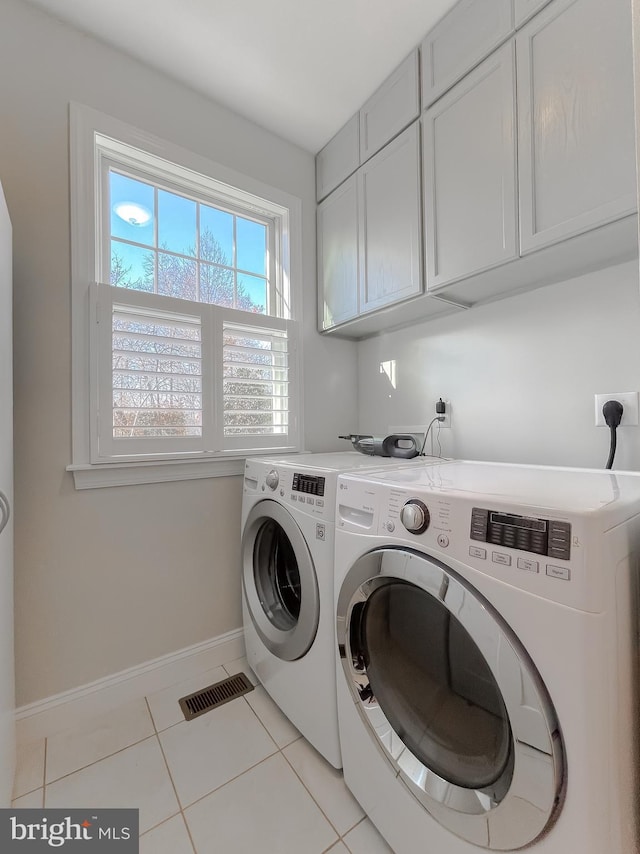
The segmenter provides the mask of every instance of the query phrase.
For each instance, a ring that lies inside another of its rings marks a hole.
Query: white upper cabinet
[[[359,187],[360,231],[359,237],[360,257],[360,312],[364,313],[411,297],[422,292],[422,265],[419,121],[415,123],[359,169]]]
[[[360,163],[359,124],[359,118],[357,113],[342,128],[325,146],[316,156],[316,198],[318,202],[325,197],[358,168]]]
[[[362,164],[377,152],[389,141],[418,117],[420,112],[418,59],[417,48],[401,64],[363,106],[359,112],[360,122],[360,160]]]
[[[511,35],[514,30],[513,0],[461,0],[436,26],[427,36],[421,44],[422,68],[422,97],[423,107],[427,107]]]
[[[358,207],[357,176],[353,175],[317,207],[317,239],[319,314],[321,330],[329,329],[356,316],[358,312]]]
[[[629,0],[554,0],[517,34],[519,177],[521,254],[532,251],[628,215],[636,211],[636,190],[631,13]]]
[[[423,118],[425,227],[428,290],[432,290],[516,258],[518,254],[517,233],[516,160],[515,123],[515,53],[513,40],[495,52],[430,108]]]
[[[515,4],[515,24],[518,28],[551,1],[549,0],[514,0]]]

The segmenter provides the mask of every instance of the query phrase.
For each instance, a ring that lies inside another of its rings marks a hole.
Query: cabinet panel
[[[316,198],[318,202],[325,197],[344,180],[358,168],[360,162],[359,155],[359,117],[357,112],[316,156]]]
[[[419,124],[417,121],[361,168],[358,174],[359,182],[360,229],[359,237],[361,286],[360,291],[360,313],[394,303],[420,293],[422,285]]]
[[[427,251],[427,286],[430,290],[517,257],[517,227],[515,124],[515,58],[513,40],[493,54],[426,112],[424,118],[424,135],[425,227]]]
[[[461,0],[436,26],[427,36],[421,44],[422,68],[422,91],[423,107],[427,107],[506,39],[514,31],[513,0]]]
[[[551,1],[549,0],[515,0],[515,26],[519,27]]]
[[[319,306],[320,329],[327,329],[356,316],[358,312],[358,200],[356,175],[354,175],[320,204],[317,210],[317,241]]]
[[[633,212],[636,208],[633,83],[630,4],[625,0],[556,0],[527,24],[517,35],[518,119],[521,252],[527,252],[585,231]]]
[[[419,116],[420,111],[418,69],[418,52],[416,48],[363,106],[360,111],[360,157],[362,164],[379,150],[389,141]]]

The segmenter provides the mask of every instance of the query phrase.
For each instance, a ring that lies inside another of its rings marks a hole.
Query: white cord
[[[421,449],[419,455],[424,456],[424,450],[429,433],[434,422],[443,420],[443,416],[438,415],[432,419],[427,428],[425,434]],[[432,453],[433,451],[433,444],[432,446]],[[433,456],[433,453],[430,455]]]

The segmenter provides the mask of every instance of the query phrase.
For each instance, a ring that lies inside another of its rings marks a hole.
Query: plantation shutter
[[[298,437],[297,410],[297,324],[293,321],[107,285],[93,285],[91,309],[95,318],[92,340],[92,369],[97,380],[92,400],[93,448],[97,449],[91,462],[180,457],[187,455],[238,455],[257,450],[296,450]]]
[[[271,318],[256,318],[256,322],[240,322],[236,320],[222,319],[222,369],[221,394],[222,422],[222,444],[225,450],[250,447],[274,448],[294,447],[297,428],[292,412],[294,393],[292,387],[295,374],[295,342],[293,325],[285,321]]]
[[[96,419],[99,459],[154,454],[202,452],[211,441],[211,427],[210,354],[212,350],[211,334],[205,311],[197,304],[160,296],[99,285],[96,303],[96,319],[98,326],[98,386]]]

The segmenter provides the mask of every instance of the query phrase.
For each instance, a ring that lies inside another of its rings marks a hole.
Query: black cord
[[[610,470],[612,467],[615,455],[617,443],[617,429],[614,425],[610,425],[610,450],[608,459],[605,468]]]
[[[427,428],[425,434],[423,442],[419,454],[420,456],[424,456],[424,450],[430,430],[435,421],[441,422],[440,421],[444,420],[444,416],[438,415],[432,419]]]
[[[605,402],[602,410],[605,422],[610,428],[610,452],[605,469],[611,469],[613,464],[616,450],[617,440],[616,430],[621,421],[623,413],[623,406],[618,400],[609,400]]]

